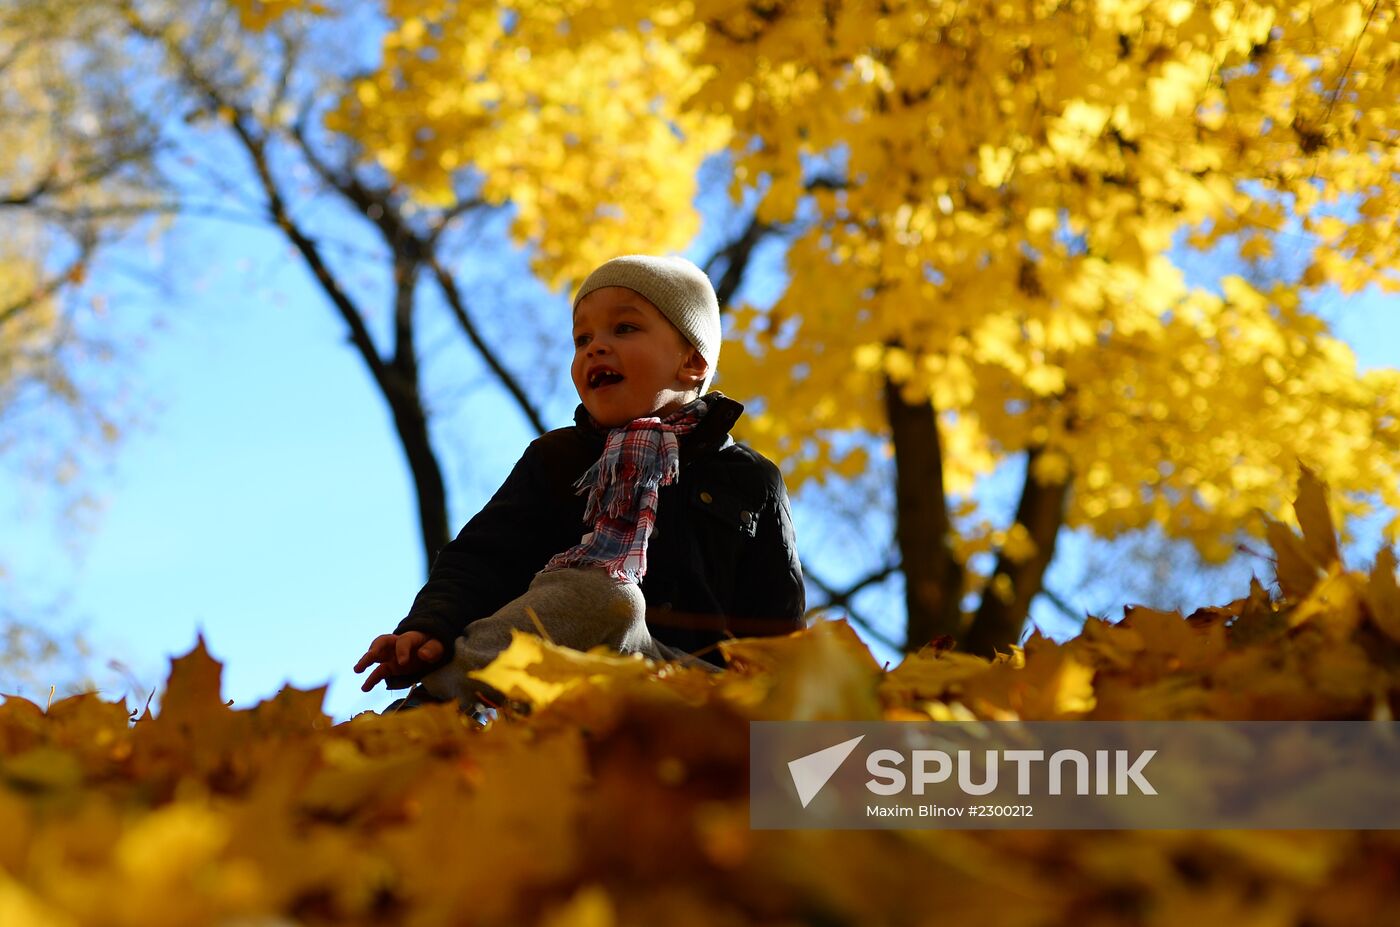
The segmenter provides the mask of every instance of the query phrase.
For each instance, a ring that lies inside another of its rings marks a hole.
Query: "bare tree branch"
[[[32,206],[45,197],[62,194],[99,181],[109,176],[124,165],[150,157],[157,152],[159,146],[155,142],[112,153],[109,157],[93,160],[82,166],[77,174],[63,180],[58,179],[56,166],[46,176],[22,192],[8,192],[0,195],[0,208],[20,208]]]
[[[263,143],[247,125],[243,112],[236,112],[231,125],[247,151],[266,193],[269,215],[300,254],[320,286],[335,307],[350,330],[352,342],[375,378],[385,390],[392,387],[386,376],[385,365],[364,322],[363,314],[346,292],[321,255],[316,243],[293,220],[280,189],[269,168]]]
[[[266,214],[239,212],[222,208],[217,205],[193,204],[187,201],[161,200],[162,201],[117,203],[96,207],[87,206],[67,207],[39,206],[34,209],[34,214],[50,219],[83,222],[127,217],[187,215],[218,220],[265,229],[268,225]]]
[[[438,217],[432,221],[424,241],[425,250],[431,251],[435,249],[441,237],[451,226],[456,219],[478,208],[482,208],[488,205],[485,200],[475,197],[462,199],[440,213]]]
[[[1083,623],[1085,615],[1081,612],[1076,611],[1067,601],[1054,590],[1047,588],[1041,588],[1040,593],[1065,616],[1070,619]]]
[[[467,310],[454,278],[442,266],[435,255],[429,255],[427,262],[434,275],[453,314],[468,337],[496,376],[514,399],[538,434],[543,434],[547,429],[540,414],[517,381],[504,367],[493,351],[486,344],[479,330]]]
[[[857,612],[849,602],[854,596],[867,587],[881,582],[900,569],[899,564],[890,564],[856,582],[844,590],[836,590],[813,572],[808,565],[803,563],[804,578],[813,584],[827,597],[827,601],[816,607],[838,607],[843,609],[852,622],[861,627],[873,640],[893,650],[900,651],[902,646],[874,627],[873,623]]]
[[[304,126],[299,122],[292,127],[291,133],[300,150],[320,177],[354,204],[378,227],[388,243],[398,253],[407,250],[417,259],[424,261],[431,270],[455,319],[495,376],[509,393],[537,433],[542,434],[547,430],[541,414],[518,381],[504,366],[497,353],[486,341],[471,315],[454,277],[442,264],[434,252],[437,241],[452,219],[481,204],[480,200],[472,199],[461,201],[442,214],[424,237],[417,236],[404,220],[390,188],[374,187],[355,174],[353,169],[336,170],[315,153],[306,136]],[[397,317],[402,319],[404,307],[401,303],[397,309]]]
[[[1023,559],[1010,558],[1004,549],[999,552],[991,581],[983,595],[976,614],[961,639],[960,647],[967,652],[990,658],[1016,642],[1027,617],[1031,601],[1042,591],[1044,574],[1054,555],[1057,540],[1064,522],[1069,493],[1069,478],[1042,483],[1035,477],[1036,461],[1045,450],[1041,446],[1028,450],[1026,469],[1015,521],[1025,527],[1035,545],[1034,553]],[[992,586],[999,581],[1010,586],[1010,595],[1005,598]]]
[[[81,273],[84,266],[91,256],[92,247],[89,245],[84,247],[80,256],[71,262],[60,272],[33,289],[29,294],[17,301],[0,309],[0,327],[40,302],[54,295],[65,285],[74,281]]]
[[[740,235],[721,248],[704,263],[706,274],[712,276],[716,264],[723,260],[725,266],[724,273],[716,288],[716,293],[721,310],[727,308],[741,285],[748,268],[754,249],[761,240],[775,229],[771,224],[760,222],[755,214]]]
[[[282,63],[274,83],[274,89],[270,99],[268,109],[269,113],[275,113],[279,106],[286,100],[290,87],[290,82],[298,59],[289,52],[294,46],[294,41],[279,21],[273,25],[272,30],[281,41],[283,50]]]
[[[728,307],[739,289],[748,270],[754,251],[764,238],[784,231],[783,226],[759,221],[755,212],[742,232],[736,237],[721,247],[702,265],[705,271],[712,279],[717,264],[724,262],[724,273],[716,288],[716,295],[722,312]],[[818,189],[844,189],[846,184],[837,178],[819,175],[809,180],[804,187],[809,192]]]
[[[0,74],[2,74],[17,61],[26,49],[34,40],[34,35],[22,35],[15,43],[0,62]]]

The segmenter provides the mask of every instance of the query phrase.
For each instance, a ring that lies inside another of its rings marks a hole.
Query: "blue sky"
[[[393,630],[424,579],[412,487],[382,401],[344,337],[341,324],[278,242],[262,233],[196,222],[164,258],[168,269],[199,261],[196,281],[155,304],[165,324],[137,348],[134,340],[145,328],[134,307],[153,295],[124,300],[135,314],[112,322],[133,349],[140,390],[157,401],[148,426],[129,434],[109,469],[88,475],[105,508],[91,530],[73,539],[54,518],[55,495],[11,468],[0,468],[0,556],[28,601],[61,601],[63,627],[81,630],[92,646],[91,671],[102,695],[137,707],[164,681],[170,657],[191,649],[199,632],[224,668],[224,697],[244,708],[272,695],[286,683],[303,689],[329,683],[326,710],[337,720],[384,705],[394,696],[382,688],[364,695],[352,666],[373,636]],[[453,531],[487,499],[532,436],[516,411],[486,389],[453,408],[436,431],[450,488]],[[1366,367],[1400,365],[1400,301],[1371,294],[1325,307]],[[567,379],[567,352],[544,345],[525,374],[545,402],[550,427],[569,424],[575,400]],[[805,549],[838,573],[843,547],[823,531],[812,506],[797,506],[797,527]],[[447,352],[433,361],[463,395],[482,380],[469,358]],[[525,266],[519,254],[502,254],[490,265],[501,279],[518,279]],[[1071,541],[1054,569],[1070,577],[1084,556]],[[898,600],[897,580],[865,600],[873,610]],[[561,321],[567,318],[566,296],[538,291],[526,297],[556,303]],[[477,298],[490,298],[503,289],[489,277],[472,283]],[[44,703],[49,685],[18,687],[18,694]],[[1055,616],[1042,606],[1035,614],[1052,630]],[[846,539],[852,543],[887,545],[883,537]],[[121,660],[127,671],[106,667],[108,659]],[[537,337],[522,325],[519,338]],[[895,657],[876,646],[880,660]]]

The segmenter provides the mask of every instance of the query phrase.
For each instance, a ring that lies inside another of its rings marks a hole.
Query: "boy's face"
[[[606,427],[616,427],[643,416],[665,415],[684,404],[690,391],[696,389],[703,380],[707,365],[702,356],[650,302],[634,291],[618,285],[595,289],[580,301],[574,313],[573,335],[575,348],[571,376],[581,401],[594,420]]]

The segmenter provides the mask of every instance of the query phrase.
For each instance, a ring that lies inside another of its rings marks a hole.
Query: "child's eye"
[[[574,336],[574,343],[575,347],[581,347],[588,342],[588,336],[583,334]]]
[[[637,326],[631,323],[627,323],[620,323],[616,326],[615,331],[620,334],[625,330],[637,330]]]

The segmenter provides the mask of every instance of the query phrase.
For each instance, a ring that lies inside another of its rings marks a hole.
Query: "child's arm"
[[[560,504],[570,505],[573,497],[567,480],[549,479],[551,446],[547,435],[531,443],[494,496],[435,557],[428,580],[416,596],[407,616],[401,620],[394,632],[397,636],[416,631],[442,644],[446,656],[452,655],[455,639],[470,621],[490,614],[525,591],[533,575],[558,551],[576,542],[579,529],[568,519],[559,519]],[[390,688],[412,681],[390,679]]]
[[[354,667],[356,673],[362,672],[373,663],[380,663],[362,685],[362,691],[369,692],[379,681],[387,679],[388,688],[405,688],[411,683],[400,678],[432,668],[442,661],[445,650],[440,642],[429,638],[421,632],[411,631],[402,634],[379,635]]]
[[[768,486],[768,500],[759,515],[752,556],[741,558],[736,584],[735,611],[730,620],[731,631],[738,637],[778,635],[804,628],[805,590],[788,495],[781,473],[769,460],[762,459]]]

